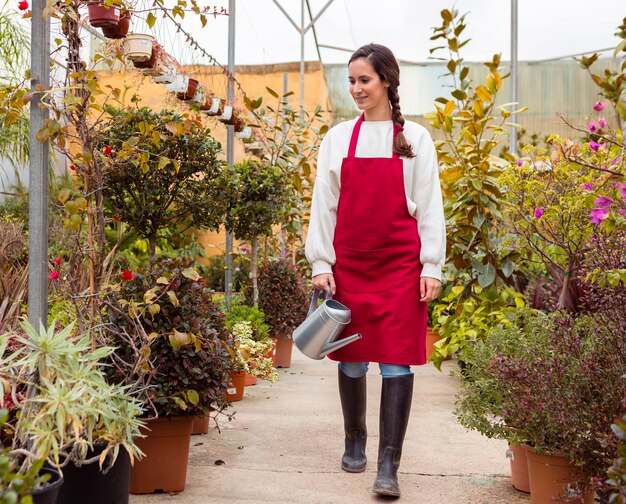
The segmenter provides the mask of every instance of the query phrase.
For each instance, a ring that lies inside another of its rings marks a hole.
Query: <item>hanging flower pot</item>
[[[235,115],[232,120],[232,124],[234,125],[234,130],[236,133],[240,133],[244,130],[245,126],[245,124],[243,120],[239,115]]]
[[[188,78],[188,82],[186,90],[177,94],[178,99],[188,101],[186,100],[191,100],[194,96],[196,92],[199,83],[197,79],[192,78]]]
[[[135,68],[146,69],[151,69],[155,67],[157,60],[158,52],[155,47],[156,43],[154,40],[150,49],[150,56],[147,60],[141,61],[133,61]]]
[[[192,99],[193,102],[200,105],[200,106],[204,106],[206,103],[206,91],[204,87],[202,86],[198,86],[196,91]]]
[[[229,124],[232,118],[233,114],[233,107],[230,105],[225,105],[224,108],[222,115],[219,118],[219,120],[228,124]]]
[[[214,97],[213,96],[211,106],[204,112],[208,115],[213,116],[217,115],[221,115],[222,111],[222,106],[221,99],[218,97]]]
[[[203,104],[199,106],[199,110],[206,112],[210,110],[212,106],[214,97],[213,94],[208,94],[205,96],[205,100]]]
[[[125,38],[123,46],[126,58],[134,62],[140,62],[149,60],[152,54],[152,48],[154,39],[155,38],[148,34],[141,34],[138,33],[134,34],[130,34]]]
[[[242,131],[238,132],[237,133],[237,138],[244,140],[250,139],[252,134],[252,128],[248,126],[245,126]]]
[[[109,26],[103,26],[102,29],[103,34],[106,38],[113,39],[118,39],[125,38],[127,35],[130,27],[131,11],[123,11],[119,17],[119,21],[117,25],[113,27]]]
[[[163,64],[163,63],[158,61],[153,69],[147,70],[144,73],[147,75],[154,75],[153,80],[157,83],[168,84],[173,83],[175,79],[177,74],[175,66]]]
[[[189,76],[184,74],[177,74],[175,78],[172,82],[168,84],[167,89],[168,92],[179,93],[183,93],[187,90],[189,82]]]
[[[108,27],[115,28],[118,24],[120,19],[119,12],[119,7],[115,6],[105,6],[103,1],[92,1],[88,3],[88,11],[89,21],[92,27],[99,27],[97,28]]]

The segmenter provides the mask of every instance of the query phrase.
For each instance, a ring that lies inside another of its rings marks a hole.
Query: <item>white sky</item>
[[[432,27],[439,25],[440,11],[453,5],[451,0],[335,0],[316,23],[318,43],[353,49],[372,41],[390,46],[398,59],[410,61],[427,61],[428,51],[434,44],[429,39],[432,34]],[[619,39],[613,35],[626,15],[626,0],[519,0],[519,35],[518,56],[520,60],[541,60],[617,46]],[[236,0],[236,42],[235,59],[237,64],[255,64],[300,61],[300,36],[272,0]],[[503,60],[508,60],[510,51],[510,0],[456,0],[456,7],[461,13],[469,12],[464,37],[473,39],[463,50],[464,58],[469,61],[482,61],[497,51],[502,53]],[[203,46],[223,64],[227,62],[228,17],[222,16],[210,20],[205,28],[201,30],[199,20],[190,14],[183,24]],[[345,63],[350,53],[328,49],[320,49],[324,63]],[[278,0],[296,23],[300,24],[300,0]],[[305,60],[318,60],[311,30],[306,35]],[[319,12],[328,0],[310,0],[313,16]],[[228,8],[228,0],[213,3]]]

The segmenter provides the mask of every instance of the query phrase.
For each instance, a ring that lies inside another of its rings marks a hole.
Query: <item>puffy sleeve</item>
[[[446,227],[444,215],[436,149],[431,137],[427,130],[422,128],[416,146],[415,171],[410,198],[416,205],[415,217],[417,221],[418,231],[421,243],[420,260],[423,266],[421,276],[442,279],[442,268],[445,262],[446,250]]]
[[[305,247],[306,258],[312,265],[312,276],[327,273],[332,273],[332,267],[335,263],[336,257],[333,243],[336,224],[340,185],[338,175],[342,159],[333,154],[332,143],[332,130],[327,133],[322,142],[318,153],[317,166],[317,172],[313,191],[309,225]]]

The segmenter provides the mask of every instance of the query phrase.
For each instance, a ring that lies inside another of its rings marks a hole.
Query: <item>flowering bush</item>
[[[236,354],[235,358],[236,368],[252,375],[256,377],[274,382],[278,381],[278,376],[274,367],[271,352],[273,348],[273,343],[270,339],[258,340],[254,339],[252,323],[248,321],[242,321],[234,324],[232,331],[235,338]]]

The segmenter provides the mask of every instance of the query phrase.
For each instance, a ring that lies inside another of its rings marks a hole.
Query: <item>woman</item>
[[[380,413],[380,435],[377,476],[372,490],[378,495],[400,496],[397,473],[412,400],[413,376],[409,366],[426,364],[425,339],[428,303],[438,296],[441,286],[441,271],[445,256],[445,228],[435,147],[427,129],[402,117],[398,95],[399,68],[393,53],[383,45],[369,44],[355,51],[349,62],[350,92],[362,114],[359,118],[338,124],[327,133],[320,146],[306,249],[307,259],[312,263],[313,287],[331,291],[335,299],[352,309],[352,321],[343,334],[362,333],[362,338],[330,354],[331,359],[339,361],[339,388],[345,427],[345,450],[341,466],[347,472],[363,472],[366,466],[366,375],[369,362],[378,362],[383,380]]]

